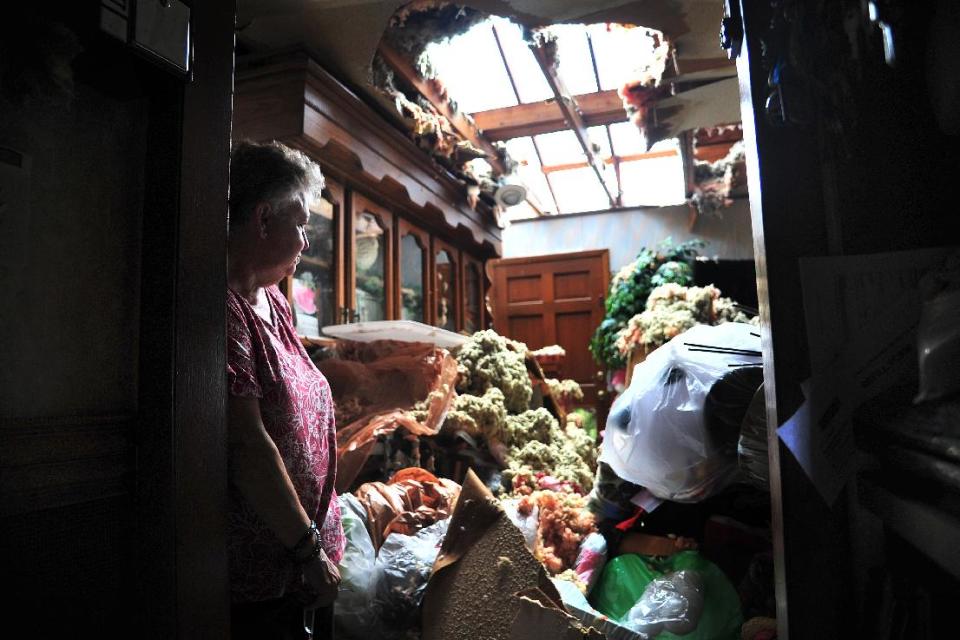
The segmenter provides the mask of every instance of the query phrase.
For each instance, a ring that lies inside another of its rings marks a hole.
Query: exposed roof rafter
[[[660,158],[671,157],[678,155],[678,151],[671,149],[666,150],[618,156],[613,156],[605,158],[601,161],[607,164],[617,165],[621,163]],[[560,171],[584,168],[590,166],[585,162],[563,164],[542,166],[542,173],[548,174]]]
[[[617,207],[617,198],[611,191],[603,177],[602,164],[593,151],[587,132],[587,127],[581,115],[576,101],[566,88],[554,65],[548,58],[545,50],[541,47],[531,44],[530,49],[543,72],[570,129],[572,129],[585,154],[587,161],[608,198],[611,207]]]
[[[491,24],[491,28],[497,48],[500,54],[501,61],[507,74],[512,89],[518,103],[521,102],[519,92],[517,88],[515,80],[508,61],[497,29],[496,24]],[[552,185],[545,174],[544,178],[555,206],[555,211],[558,215],[560,211],[559,203],[557,199]],[[543,158],[535,138],[531,137],[531,141],[541,167],[543,166]],[[538,210],[542,211],[542,207],[538,207]]]
[[[386,63],[398,74],[424,96],[439,113],[448,119],[455,131],[472,144],[486,154],[486,158],[494,170],[502,174],[506,174],[506,168],[500,160],[496,149],[488,138],[483,136],[477,126],[461,113],[452,109],[448,99],[438,91],[435,83],[421,77],[412,64],[402,55],[381,39],[378,51]]]
[[[569,127],[556,100],[536,102],[478,112],[472,115],[478,127],[489,140],[504,140],[532,135],[538,135],[568,129]],[[628,120],[621,99],[614,89],[590,94],[583,94],[574,96],[586,126],[599,126]]]

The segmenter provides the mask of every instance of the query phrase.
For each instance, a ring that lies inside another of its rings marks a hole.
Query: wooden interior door
[[[349,249],[347,300],[351,321],[374,321],[394,319],[393,286],[393,245],[391,241],[394,226],[393,215],[390,211],[360,194],[354,193],[352,199],[352,211],[350,227],[347,232],[347,245]]]
[[[604,316],[604,300],[609,280],[609,252],[604,250],[497,260],[491,262],[494,330],[507,337],[526,343],[531,350],[556,343],[567,352],[559,373],[561,377],[575,379],[584,389],[584,403],[596,405],[598,386],[597,375],[598,367],[588,350],[589,339]]]

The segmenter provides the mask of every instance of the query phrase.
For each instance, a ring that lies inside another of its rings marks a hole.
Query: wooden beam
[[[673,149],[660,151],[609,157],[601,159],[606,164],[617,165],[627,162],[676,156],[679,153]],[[556,165],[542,166],[540,170],[545,174],[561,171],[589,167],[588,163],[584,162],[570,163]]]
[[[677,58],[677,75],[680,76],[707,71],[717,71],[724,74],[736,75],[736,66],[734,61],[730,60],[726,57],[700,58],[685,58],[679,55]],[[669,80],[669,71],[665,78]]]
[[[583,150],[588,162],[605,192],[612,207],[616,207],[616,198],[603,178],[602,164],[596,157],[590,144],[586,125],[583,120],[575,99],[566,88],[555,67],[547,57],[546,53],[542,47],[531,44],[530,49],[541,68],[563,114],[565,120],[576,136]]]
[[[496,24],[492,23],[491,28],[500,56],[504,69],[507,74],[513,92],[518,103],[521,103],[519,92],[508,61],[500,39]],[[552,185],[549,180],[545,175],[545,181],[555,206],[555,211],[558,215],[560,212],[559,204]],[[541,167],[543,166],[543,159],[537,142],[535,138],[531,138],[531,142]]]
[[[488,140],[507,140],[513,138],[548,133],[568,128],[563,112],[554,98],[549,100],[524,104],[479,112],[471,114],[477,126]],[[622,101],[615,90],[607,90],[589,94],[582,94],[574,97],[586,127],[599,126],[626,121],[627,117]]]
[[[477,126],[461,113],[451,108],[448,98],[440,93],[436,83],[425,79],[418,73],[411,62],[381,39],[378,51],[386,63],[407,82],[413,86],[442,115],[447,118],[456,132],[486,154],[487,160],[495,170],[501,174],[507,173],[504,165],[499,159],[497,151],[490,141],[481,134]]]

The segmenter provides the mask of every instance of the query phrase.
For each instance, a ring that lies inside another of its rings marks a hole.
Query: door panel
[[[494,329],[510,338],[524,342],[532,349],[553,344],[563,347],[566,353],[558,375],[576,380],[584,390],[586,404],[594,405],[597,397],[597,366],[589,353],[588,344],[593,332],[603,319],[603,303],[609,279],[609,258],[607,250],[500,260],[491,262]]]
[[[589,300],[590,296],[590,271],[576,271],[578,272],[560,273],[554,273],[554,293],[556,301],[569,300],[579,300],[577,301]]]
[[[562,371],[565,377],[573,377],[579,374],[587,377],[576,378],[583,388],[585,394],[596,395],[596,382],[595,377],[589,378],[596,371],[597,366],[587,348],[587,343],[584,338],[588,341],[596,327],[591,310],[564,312],[558,310],[555,315],[556,335],[556,343],[564,347],[566,354],[563,364]],[[568,372],[574,372],[571,376]]]
[[[508,320],[508,327],[505,333],[510,338],[524,343],[531,349],[537,349],[544,346],[543,323],[543,315],[529,315],[527,316],[511,316]]]
[[[505,281],[507,289],[507,300],[509,304],[528,302],[542,302],[541,283],[542,277],[538,274],[534,275],[519,275],[515,276],[507,275]]]

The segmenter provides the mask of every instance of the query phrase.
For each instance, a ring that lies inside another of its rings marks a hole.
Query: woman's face
[[[268,216],[264,224],[265,266],[269,269],[271,282],[278,282],[285,277],[293,274],[300,259],[301,252],[310,246],[304,230],[310,214],[308,195],[301,193],[294,198],[278,208]]]

